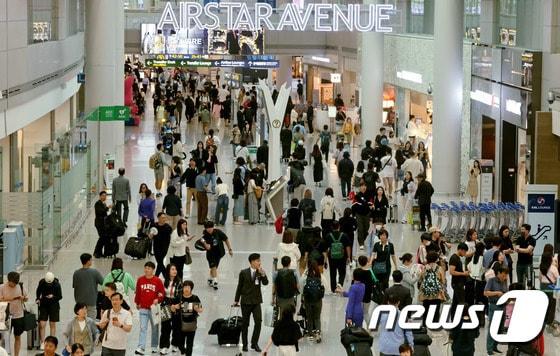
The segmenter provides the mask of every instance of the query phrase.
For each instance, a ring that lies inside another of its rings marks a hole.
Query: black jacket
[[[99,200],[95,203],[94,207],[95,211],[95,226],[99,226],[103,227],[109,210],[105,203],[100,200]]]
[[[396,284],[386,289],[385,294],[385,295],[387,299],[390,294],[392,295],[396,295],[398,298],[400,303],[398,307],[400,311],[401,310],[405,307],[411,304],[412,304],[412,298],[409,289],[399,284]]]
[[[415,199],[418,199],[418,204],[421,205],[431,205],[431,198],[434,192],[434,190],[430,182],[423,180],[418,186],[417,190],[415,194]]]
[[[36,300],[39,301],[39,306],[42,307],[44,306],[59,305],[59,301],[63,298],[62,296],[61,285],[56,277],[52,283],[47,283],[44,278],[39,281],[36,291]],[[53,298],[47,298],[48,295],[53,295]]]
[[[261,285],[268,285],[268,279],[266,275],[262,275],[257,271],[255,274],[255,279],[252,278],[251,268],[248,268],[241,271],[239,275],[239,278],[235,296],[235,302],[241,302],[241,304],[250,304],[248,305],[261,304],[262,302],[262,298]]]
[[[338,164],[338,174],[340,178],[345,178],[350,179],[353,175],[354,169],[354,165],[352,161],[348,158],[343,158]]]
[[[154,226],[158,231],[157,235],[153,237],[153,248],[155,256],[165,256],[168,251],[171,238],[172,228],[169,224],[159,225],[157,222]]]
[[[194,168],[188,167],[185,171],[181,177],[181,184],[186,183],[186,187],[189,188],[195,188],[196,184],[195,183],[198,172],[197,168]]]
[[[280,133],[280,140],[282,145],[290,145],[292,140],[292,132],[288,127],[287,129],[286,127],[282,129]]]
[[[256,156],[257,160],[257,163],[263,163],[265,164],[267,169],[268,169],[268,155],[269,149],[267,145],[263,145],[259,147],[258,147]]]

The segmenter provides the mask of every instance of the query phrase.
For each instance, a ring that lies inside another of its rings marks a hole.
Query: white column
[[[384,73],[384,37],[382,33],[372,32],[367,32],[361,34],[361,56],[360,67],[361,65],[360,80],[361,95],[360,99],[361,113],[362,137],[364,141],[368,139],[373,140],[382,125]],[[381,2],[378,0],[364,0],[364,4],[370,4]]]
[[[434,56],[434,70],[435,76],[434,81],[433,144],[432,175],[434,188],[437,194],[446,195],[455,195],[459,193],[460,181],[460,162],[461,126],[463,98],[463,42],[464,30],[463,26],[464,0],[436,0],[435,5],[434,46],[434,53],[445,54]]]
[[[109,106],[124,105],[124,11],[123,0],[86,0],[86,62],[85,107],[87,112],[100,106]],[[106,154],[114,155],[116,167],[124,166],[124,121],[108,121],[104,122],[88,122],[88,136],[92,141],[92,147],[98,151],[99,179],[97,186],[102,188],[103,166],[103,159]]]
[[[279,59],[280,65],[277,70],[276,83],[276,87],[279,91],[281,84],[287,83],[291,95],[292,83],[292,55],[281,55],[276,57]]]

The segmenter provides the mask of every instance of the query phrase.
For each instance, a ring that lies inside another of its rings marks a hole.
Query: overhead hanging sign
[[[230,68],[245,68],[260,69],[279,68],[279,60],[250,60],[246,59],[238,60],[221,59],[217,60],[209,59],[183,59],[173,58],[159,59],[156,58],[152,59],[146,59],[144,64],[148,67],[207,67]]]
[[[275,15],[276,9],[268,3],[256,3],[251,6],[243,2],[209,2],[204,5],[196,2],[179,2],[177,14],[170,2],[167,2],[157,26],[158,31],[168,27],[177,32],[183,29],[205,29],[212,30],[222,28],[229,30],[241,30],[258,31],[263,29],[274,31],[306,31],[329,32],[347,31],[370,32],[393,32],[389,22],[390,16],[394,11],[394,5],[390,4],[348,4],[344,6],[336,4],[325,4],[311,3],[301,7],[297,4],[289,4]],[[225,25],[219,15],[225,13]],[[280,17],[275,25],[272,21],[273,17]]]

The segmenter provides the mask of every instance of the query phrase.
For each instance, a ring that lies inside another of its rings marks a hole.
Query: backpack
[[[123,281],[124,277],[124,273],[122,270],[121,273],[116,277],[113,276],[113,282],[115,283],[116,287],[116,292],[117,292],[124,296],[125,294],[125,289]]]
[[[339,232],[337,237],[335,239],[334,233],[329,234],[329,238],[331,239],[330,254],[332,259],[339,260],[344,258],[344,246],[342,242],[341,241],[342,237],[342,233]]]
[[[309,254],[309,262],[319,260],[322,254],[319,250],[320,242],[320,240],[319,240],[316,245],[312,246],[312,249],[310,253]]]
[[[367,172],[363,175],[362,179],[363,178],[365,183],[368,188],[371,187],[375,187],[376,182],[374,178],[374,174],[371,172]]]
[[[470,277],[476,280],[482,280],[483,278],[482,279],[484,272],[482,255],[481,257],[480,255],[478,263],[474,264],[474,258],[471,260],[467,266],[467,268],[470,272]]]
[[[161,166],[162,165],[161,158],[158,152],[155,152],[149,159],[149,168],[152,169],[159,169]]]
[[[330,144],[331,138],[330,133],[324,131],[320,133],[320,141],[321,147],[328,147]]]
[[[279,270],[275,282],[276,292],[278,298],[286,299],[293,298],[297,293],[297,280],[293,270]]]
[[[334,219],[334,213],[335,215],[334,208],[334,200],[331,199],[331,200],[326,201],[323,212],[322,213],[322,218],[325,219]]]
[[[442,285],[439,279],[438,274],[438,269],[430,269],[425,269],[425,274],[421,282],[419,290],[423,295],[429,299],[438,297],[442,289]]]
[[[324,296],[325,290],[324,286],[321,283],[320,277],[308,277],[305,285],[303,289],[303,296],[306,302],[317,302],[321,300]]]

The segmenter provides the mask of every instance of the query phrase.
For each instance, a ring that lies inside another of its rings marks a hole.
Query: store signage
[[[341,74],[339,73],[332,73],[330,74],[331,82],[334,83],[341,83]]]
[[[206,29],[211,30],[225,27],[229,30],[246,30],[257,31],[263,29],[274,31],[290,30],[295,31],[307,31],[310,24],[310,31],[325,32],[352,31],[365,32],[392,32],[392,27],[389,26],[390,15],[394,10],[394,6],[390,4],[371,4],[367,5],[351,4],[343,6],[336,4],[308,4],[301,9],[297,4],[288,4],[282,9],[279,22],[275,25],[270,21],[275,10],[269,3],[255,3],[251,8],[244,2],[234,2],[208,3],[204,5],[194,2],[179,2],[177,14],[169,1],[167,2],[157,26],[158,31],[168,27],[177,32],[182,29]],[[226,25],[221,24],[221,19],[217,14],[225,11]]]
[[[421,74],[413,72],[407,71],[397,71],[397,78],[405,80],[419,84],[423,84],[423,78]]]
[[[251,68],[258,69],[279,68],[279,60],[226,60],[222,59],[218,60],[204,59],[179,59],[169,58],[167,59],[146,59],[145,64],[148,67],[201,67],[238,68]]]
[[[326,63],[330,63],[330,58],[326,57],[323,57],[313,56],[310,58],[314,61]]]
[[[535,185],[531,184],[527,186],[527,217],[526,222],[531,225],[531,234],[536,241],[534,256],[541,256],[544,246],[549,243],[554,245],[555,224],[557,223],[555,219],[555,202],[557,195],[558,185]]]

